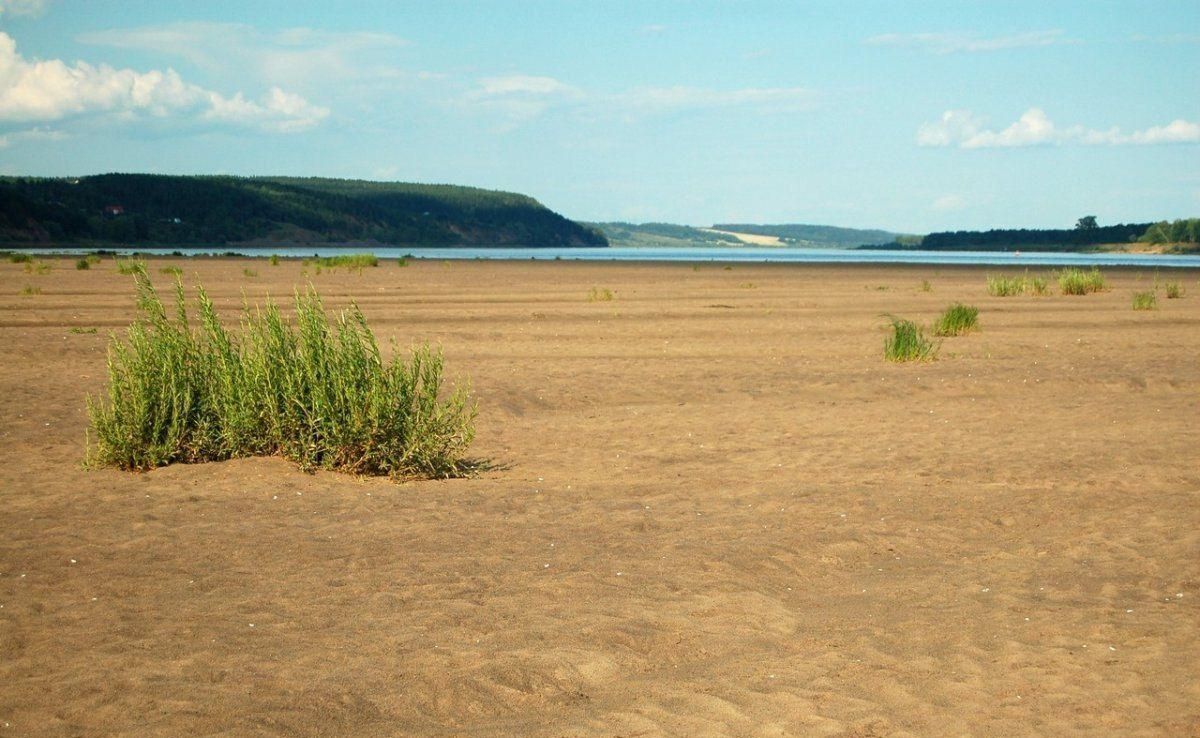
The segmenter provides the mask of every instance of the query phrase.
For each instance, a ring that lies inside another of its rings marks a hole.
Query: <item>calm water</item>
[[[232,252],[251,257],[266,257],[272,254],[298,257],[318,255],[325,256],[369,251],[382,258],[396,258],[407,255],[417,258],[444,260],[452,259],[547,260],[713,262],[840,263],[967,265],[992,265],[1014,267],[1079,265],[1200,268],[1200,255],[1156,255],[1096,253],[1088,254],[1044,252],[954,252],[740,247],[722,248],[520,248],[498,247],[489,248],[325,247],[294,247],[242,249],[219,248],[137,247],[139,253],[167,255],[176,250],[188,255],[207,255]],[[40,253],[86,253],[89,249],[60,249],[31,249]],[[125,255],[135,250],[117,250]]]

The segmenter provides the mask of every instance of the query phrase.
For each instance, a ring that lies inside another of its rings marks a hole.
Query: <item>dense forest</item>
[[[1042,251],[1093,251],[1105,245],[1126,244],[1137,241],[1152,224],[1147,223],[1097,226],[1094,216],[1084,216],[1073,229],[996,229],[981,231],[934,232],[919,238],[899,240],[884,244],[870,244],[859,247],[870,249],[914,249],[938,251],[954,250],[969,251],[1008,251],[1019,250]]]
[[[0,241],[12,244],[54,244],[269,245],[273,243],[339,243],[368,241],[401,246],[607,246],[601,232],[566,219],[525,195],[466,187],[311,178],[107,174],[76,178],[0,178]]]
[[[1163,221],[1152,224],[1138,240],[1143,243],[1154,244],[1189,244],[1194,245],[1200,243],[1200,218],[1174,220],[1173,222]]]
[[[776,237],[788,245],[833,248],[854,247],[859,245],[889,242],[905,237],[897,233],[874,229],[856,229],[823,225],[801,224],[781,224],[775,225],[753,224],[717,224],[711,227],[717,230]]]

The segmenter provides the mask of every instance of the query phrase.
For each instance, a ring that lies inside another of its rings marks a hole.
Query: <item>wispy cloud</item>
[[[864,40],[867,45],[912,47],[937,54],[992,52],[1020,48],[1028,48],[1081,43],[1081,41],[1067,37],[1062,30],[1043,30],[988,37],[968,32],[892,33],[874,36]]]
[[[999,148],[1073,144],[1092,145],[1150,145],[1200,143],[1200,124],[1179,119],[1166,124],[1126,133],[1116,126],[1102,131],[1078,125],[1059,127],[1040,108],[1030,108],[1022,114],[1018,120],[1000,130],[988,128],[985,119],[967,110],[950,110],[945,112],[937,122],[924,124],[918,129],[916,139],[918,145],[929,147],[956,147],[966,149]]]
[[[375,32],[335,32],[302,27],[266,32],[244,24],[189,21],[133,28],[104,30],[81,34],[77,38],[80,42],[117,48],[144,50],[185,59],[203,69],[225,75],[234,74],[264,83],[303,89],[330,82],[344,85],[347,81],[392,79],[410,76],[392,63],[392,55],[409,42],[391,34]]]
[[[761,113],[794,112],[813,109],[818,98],[814,91],[804,87],[763,88],[747,87],[727,90],[686,86],[639,88],[614,96],[612,102],[629,112],[642,113],[660,113],[684,110],[731,108],[742,108]]]
[[[6,14],[32,16],[41,14],[50,1],[48,0],[0,0],[0,17]]]
[[[939,212],[948,212],[960,210],[964,208],[966,204],[965,200],[961,195],[955,194],[947,194],[935,199],[931,205],[932,209]]]
[[[1142,43],[1151,43],[1167,45],[1186,44],[1200,44],[1200,33],[1174,33],[1159,35],[1135,34],[1130,38],[1135,42]]]
[[[172,69],[141,72],[78,61],[71,65],[59,59],[28,61],[20,55],[12,38],[0,31],[0,123],[40,123],[87,115],[114,115],[126,120],[145,118],[170,118],[253,127],[268,131],[289,132],[309,129],[328,116],[329,110],[310,103],[300,96],[275,87],[257,100],[248,99],[240,92],[227,96],[185,81]]]
[[[70,137],[64,131],[39,127],[16,131],[0,135],[0,150],[24,141],[60,141]]]

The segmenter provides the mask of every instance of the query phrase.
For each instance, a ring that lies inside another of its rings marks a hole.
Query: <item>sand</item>
[[[780,237],[757,234],[752,234],[714,229],[700,228],[699,230],[711,233],[728,235],[736,237],[741,242],[749,245],[764,246],[783,246],[784,244]]]
[[[104,387],[106,334],[132,319],[131,283],[108,261],[85,272],[59,259],[40,277],[4,261],[0,270],[0,736],[1200,736],[1200,272],[1162,272],[1188,290],[1151,313],[1131,310],[1131,292],[1153,287],[1152,271],[1109,270],[1110,292],[1082,297],[989,298],[983,268],[847,266],[421,262],[312,276],[332,307],[356,298],[380,338],[442,343],[451,375],[469,376],[479,403],[477,454],[498,466],[474,479],[399,483],[327,473],[307,475],[277,457],[167,468],[143,474],[84,470],[85,395]],[[883,362],[884,312],[926,321],[955,299],[980,307],[980,333],[944,341],[938,362],[900,366]],[[228,317],[245,296],[286,295],[303,280],[298,262],[152,260],[151,271],[175,264],[208,287]],[[613,301],[588,302],[591,287],[612,289]]]

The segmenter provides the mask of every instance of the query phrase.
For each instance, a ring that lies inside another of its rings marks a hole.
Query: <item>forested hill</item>
[[[1154,223],[1137,223],[1103,226],[1077,227],[1073,229],[996,229],[985,231],[963,231],[931,233],[918,240],[870,246],[865,248],[905,248],[927,250],[1004,251],[1018,250],[1067,251],[1087,251],[1114,244],[1128,244],[1141,238]]]
[[[311,244],[371,241],[400,246],[608,246],[605,237],[596,230],[568,220],[525,195],[469,187],[311,178],[147,175],[143,174],[107,174],[76,178],[0,178],[0,241],[12,244],[128,244],[201,245],[294,243]]]

